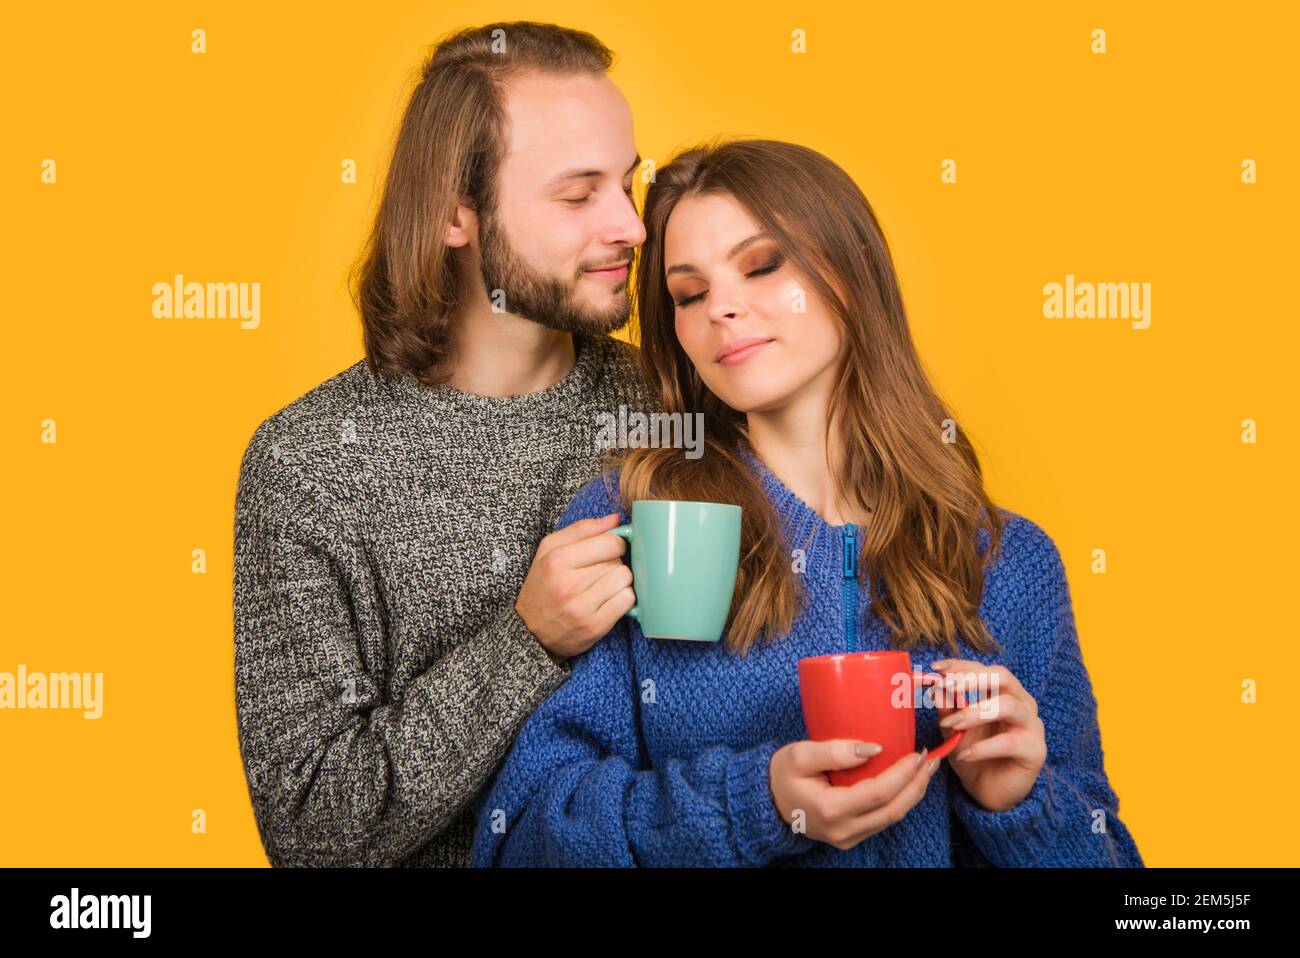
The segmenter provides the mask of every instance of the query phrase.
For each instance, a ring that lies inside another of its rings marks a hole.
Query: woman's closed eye
[[[763,266],[755,269],[746,274],[747,279],[772,273],[782,265],[783,257],[779,254]],[[676,308],[683,308],[703,298],[706,294],[707,290],[673,303]]]

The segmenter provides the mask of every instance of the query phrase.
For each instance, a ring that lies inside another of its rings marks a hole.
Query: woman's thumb
[[[880,744],[857,739],[839,739],[818,743],[824,746],[821,768],[826,770],[854,768],[884,750]]]

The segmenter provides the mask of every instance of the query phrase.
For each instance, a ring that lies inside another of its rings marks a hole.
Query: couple
[[[259,831],[272,864],[941,866],[1142,865],[1104,771],[1095,702],[1081,657],[1063,565],[1051,539],[1030,521],[992,505],[970,443],[930,387],[913,347],[886,242],[865,198],[844,171],[810,148],[746,139],[685,151],[656,172],[638,217],[630,187],[640,165],[626,102],[607,76],[611,54],[590,35],[544,24],[508,23],[461,32],[438,46],[405,117],[359,285],[367,357],[259,425],[241,465],[236,513],[236,687],[241,749]],[[915,753],[856,786],[830,786],[826,772],[866,762],[872,742],[805,740],[795,663],[807,655],[906,647],[918,668],[997,678],[996,703],[918,711],[918,742],[935,744],[953,727],[966,729],[961,749],[940,766]],[[623,539],[607,533],[646,497],[733,502],[744,508],[739,576],[723,642],[648,640],[625,614],[635,600]],[[620,406],[704,415],[705,455],[695,460],[672,448],[597,449],[590,440],[596,420]],[[629,319],[629,262],[635,250],[641,353],[607,336]]]

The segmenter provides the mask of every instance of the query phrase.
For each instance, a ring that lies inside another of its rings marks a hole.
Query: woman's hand
[[[804,834],[846,851],[864,839],[901,820],[924,795],[938,761],[923,761],[925,753],[910,752],[878,775],[848,786],[831,785],[826,771],[856,767],[881,750],[879,745],[843,739],[822,741],[800,741],[787,744],[773,754],[769,767],[770,784],[775,804],[784,821],[791,823],[796,813],[803,811]],[[866,746],[861,755],[854,751],[858,745]]]
[[[987,688],[996,690],[994,694],[963,709],[939,707],[941,728],[946,734],[959,729],[965,729],[965,736],[949,762],[968,794],[983,807],[991,811],[1003,811],[1014,807],[1030,792],[1046,759],[1047,751],[1044,726],[1038,715],[1037,702],[1006,667],[959,659],[943,659],[931,663],[931,669],[944,674],[961,673],[964,684],[955,684],[957,689]]]

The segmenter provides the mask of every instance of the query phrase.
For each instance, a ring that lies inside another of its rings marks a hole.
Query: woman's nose
[[[714,285],[707,293],[707,314],[711,322],[715,324],[724,324],[743,317],[747,311],[739,297],[734,295],[730,287]]]

